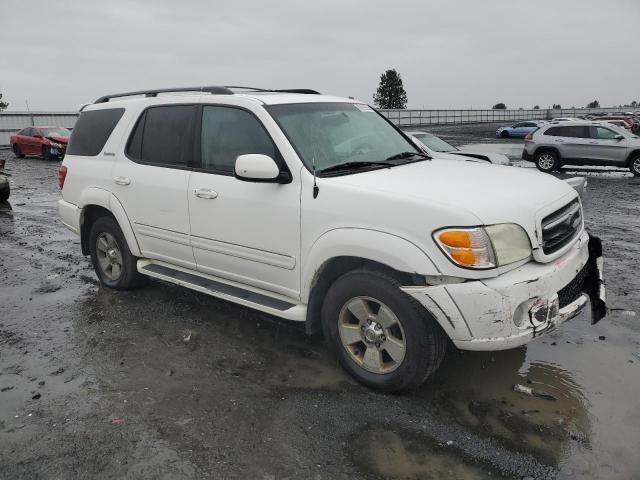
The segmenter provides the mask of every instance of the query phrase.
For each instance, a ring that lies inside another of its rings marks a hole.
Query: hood
[[[428,204],[448,205],[452,212],[463,210],[480,220],[484,224],[511,222],[518,223],[533,234],[540,215],[555,210],[578,195],[570,185],[550,175],[530,169],[496,165],[481,161],[457,162],[436,158],[426,161],[337,177],[322,179],[364,189],[383,192],[391,196],[414,199]]]
[[[63,144],[67,144],[69,142],[69,138],[71,137],[61,136],[48,136],[47,138],[55,142]]]

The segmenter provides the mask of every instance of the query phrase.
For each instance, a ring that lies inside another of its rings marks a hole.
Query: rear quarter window
[[[105,109],[82,112],[74,127],[67,151],[67,155],[90,156],[96,156],[101,152],[109,137],[122,116],[124,115],[125,108],[114,108],[112,109]]]

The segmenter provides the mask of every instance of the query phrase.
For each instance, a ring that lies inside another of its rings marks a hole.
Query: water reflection
[[[478,435],[495,437],[512,450],[531,453],[545,463],[555,465],[559,463],[568,441],[573,440],[588,443],[590,428],[589,403],[582,389],[570,372],[551,362],[527,360],[527,349],[524,347],[507,351],[486,353],[456,351],[448,355],[440,369],[425,386],[420,395],[440,405],[452,414],[457,421]],[[555,401],[530,396],[512,390],[516,383],[553,396]]]

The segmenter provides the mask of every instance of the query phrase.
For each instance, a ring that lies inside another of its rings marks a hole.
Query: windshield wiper
[[[413,152],[409,151],[405,151],[391,156],[385,159],[385,161],[390,161],[397,160],[406,159],[414,157],[420,157],[424,159],[431,159],[432,157],[424,153],[420,152],[413,151]]]
[[[323,173],[334,172],[357,169],[372,166],[380,166],[389,167],[394,166],[386,161],[352,161],[327,167],[318,171],[318,173]]]

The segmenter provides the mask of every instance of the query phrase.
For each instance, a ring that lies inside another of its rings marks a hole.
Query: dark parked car
[[[9,180],[7,176],[3,174],[3,171],[5,163],[5,159],[0,159],[0,202],[4,202],[9,198],[10,194],[10,187]]]
[[[27,156],[33,156],[40,157],[46,161],[52,158],[61,159],[64,157],[71,132],[68,129],[59,127],[26,127],[10,137],[10,144],[15,155],[20,158]]]

